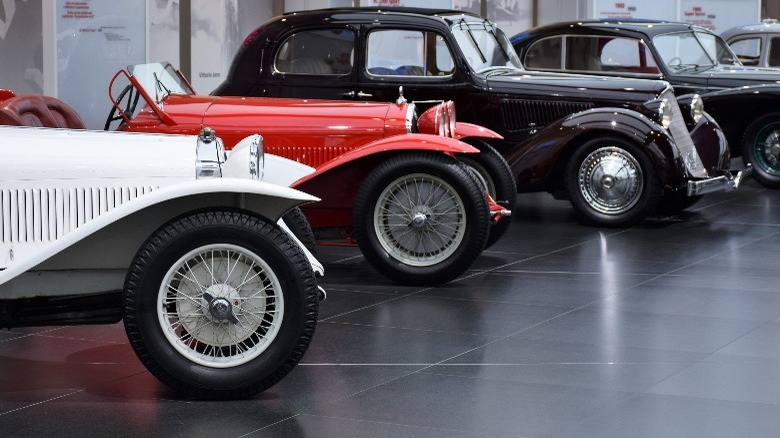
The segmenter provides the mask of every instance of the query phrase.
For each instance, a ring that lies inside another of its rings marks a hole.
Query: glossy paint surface
[[[439,288],[413,288],[391,284],[372,269],[355,248],[319,247],[327,274],[321,281],[330,294],[321,305],[317,331],[303,362],[271,390],[246,401],[209,403],[183,399],[159,383],[136,359],[120,325],[0,331],[0,424],[5,435],[14,437],[197,436],[247,437],[527,437],[742,437],[775,436],[780,428],[780,283],[776,256],[780,238],[780,194],[749,181],[738,194],[710,194],[684,215],[651,218],[637,226],[622,230],[581,226],[569,204],[540,194],[520,194],[507,236],[489,249],[462,278]]]
[[[238,51],[226,80],[213,93],[218,95],[279,96],[306,98],[323,97],[342,100],[365,99],[393,102],[398,96],[398,88],[402,85],[404,97],[410,101],[453,100],[457,108],[457,120],[479,125],[498,133],[504,139],[489,139],[489,143],[506,158],[515,175],[518,191],[560,190],[560,170],[564,164],[561,158],[582,143],[578,135],[596,136],[621,131],[624,138],[645,148],[654,143],[656,134],[646,126],[648,120],[657,120],[657,114],[644,106],[645,102],[655,99],[669,86],[665,81],[641,79],[622,79],[500,68],[480,73],[471,69],[451,28],[465,21],[477,27],[485,23],[481,17],[450,11],[418,10],[411,8],[380,10],[368,8],[344,8],[288,14],[269,20],[259,28],[263,37],[255,39]],[[453,60],[452,73],[441,76],[373,75],[367,71],[368,35],[379,29],[423,30],[433,32],[450,50]],[[289,36],[299,32],[353,29],[355,63],[350,73],[337,75],[299,74],[282,74],[274,68],[274,60]],[[601,122],[564,129],[557,129],[571,115],[588,117],[585,113],[591,109],[607,109],[623,114],[619,117],[602,117]],[[686,175],[668,153],[665,159],[655,159],[656,170],[666,182],[679,182]],[[723,151],[719,141],[706,141],[718,137],[716,125],[707,125],[713,135],[701,135],[702,142],[696,145],[710,155]],[[612,122],[623,125],[616,129]]]

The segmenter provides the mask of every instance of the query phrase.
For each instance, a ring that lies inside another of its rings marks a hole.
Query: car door
[[[431,29],[412,29],[376,24],[365,24],[361,30],[361,42],[358,57],[358,63],[361,67],[358,72],[358,86],[352,98],[363,100],[394,101],[399,97],[399,87],[403,87],[403,95],[408,101],[453,100],[466,94],[472,86],[464,78],[463,69],[444,35]]]
[[[283,97],[336,99],[346,97],[353,93],[356,86],[355,50],[357,38],[357,31],[355,27],[342,25],[338,27],[318,27],[292,30],[279,38],[272,47],[268,66],[267,79],[264,83],[265,92],[260,95]]]

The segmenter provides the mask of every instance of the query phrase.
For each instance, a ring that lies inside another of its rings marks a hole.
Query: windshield
[[[455,39],[466,60],[473,70],[479,73],[495,69],[522,69],[520,61],[504,33],[492,23],[486,21],[481,23],[461,23],[453,26],[452,30]]]
[[[182,80],[170,63],[154,63],[129,66],[127,70],[156,102],[160,103],[163,98],[171,94],[179,94],[190,95],[195,94],[188,84]]]
[[[717,65],[736,66],[741,65],[736,56],[722,39],[716,35],[704,32],[686,32],[658,35],[653,38],[653,43],[665,64],[671,69],[677,71],[693,68],[704,67],[712,67]]]

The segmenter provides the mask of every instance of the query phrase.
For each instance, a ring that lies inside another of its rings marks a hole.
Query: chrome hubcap
[[[596,150],[587,156],[581,164],[578,175],[579,189],[582,196],[589,206],[600,213],[616,215],[629,211],[638,201],[643,191],[643,179],[641,166],[633,156],[623,149],[616,147],[604,147]]]

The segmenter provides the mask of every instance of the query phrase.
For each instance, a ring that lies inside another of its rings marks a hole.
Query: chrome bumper
[[[702,180],[688,181],[687,186],[687,197],[696,196],[718,191],[731,191],[736,190],[744,179],[752,174],[752,167],[750,163],[744,169],[739,171],[735,174],[729,172],[725,175]]]

